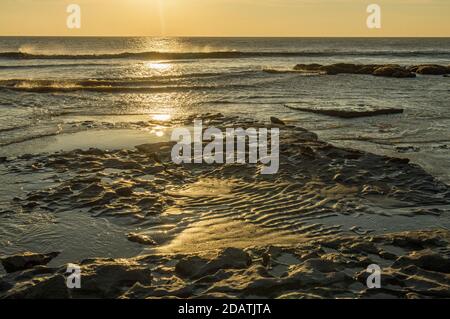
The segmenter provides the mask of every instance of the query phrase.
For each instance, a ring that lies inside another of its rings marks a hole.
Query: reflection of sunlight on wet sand
[[[278,231],[274,232],[244,221],[231,218],[213,218],[192,223],[169,243],[159,248],[158,251],[164,253],[182,253],[205,252],[228,247],[246,248],[254,246],[267,245],[277,245],[290,244],[294,242],[298,243],[302,240],[300,236],[291,233],[287,231]]]
[[[183,212],[191,217],[191,221],[187,227],[179,232],[172,240],[157,250],[164,253],[181,253],[204,252],[229,247],[235,247],[242,248],[267,244],[286,244],[294,242],[299,242],[299,236],[294,234],[289,231],[274,231],[267,228],[263,228],[239,218],[235,218],[231,215],[225,216],[205,217],[205,211],[194,209]],[[199,200],[205,204],[209,201],[218,198],[233,198],[234,194],[233,191],[236,181],[232,179],[226,179],[206,178],[193,183],[179,189],[169,190],[167,193],[179,199],[178,204],[182,205],[183,201]],[[182,210],[178,215],[184,215]]]

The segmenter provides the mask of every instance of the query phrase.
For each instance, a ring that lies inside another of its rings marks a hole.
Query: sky
[[[0,36],[191,36],[313,36],[324,37],[367,36],[384,37],[397,36],[446,37],[450,36],[450,0],[266,0],[0,0]],[[373,3],[380,5],[381,11],[381,29],[369,29],[365,23],[369,15],[366,11],[367,6]],[[66,24],[69,15],[66,11],[68,4],[78,4],[81,9],[81,29],[69,29]]]

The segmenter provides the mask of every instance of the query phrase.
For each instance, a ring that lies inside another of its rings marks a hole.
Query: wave
[[[36,80],[4,80],[0,81],[0,90],[9,90],[23,92],[43,93],[74,92],[82,91],[91,92],[114,93],[167,93],[172,92],[195,91],[225,89],[239,89],[251,87],[250,85],[196,85],[167,85],[167,82],[156,82],[152,80],[139,80],[133,79],[131,80],[80,80],[76,81]]]
[[[0,52],[0,59],[13,59],[26,60],[41,59],[50,60],[54,59],[59,60],[69,60],[76,59],[80,60],[87,59],[143,59],[154,60],[158,59],[171,60],[211,59],[226,59],[247,58],[270,57],[317,57],[340,56],[391,56],[400,57],[441,56],[450,57],[450,51],[421,50],[405,51],[389,51],[383,50],[381,51],[283,51],[278,52],[260,51],[226,51],[204,52],[160,52],[156,51],[144,52],[126,52],[106,54],[35,54],[20,52]]]
[[[37,69],[44,68],[54,68],[75,67],[82,67],[97,66],[95,67],[102,66],[112,66],[112,64],[102,63],[69,63],[67,64],[44,64],[22,65],[0,65],[0,70],[3,69],[30,69],[39,68]]]
[[[289,69],[276,69],[266,68],[262,70],[263,72],[271,74],[294,74],[308,76],[312,76],[323,75],[326,73],[322,72],[310,72],[301,70]]]

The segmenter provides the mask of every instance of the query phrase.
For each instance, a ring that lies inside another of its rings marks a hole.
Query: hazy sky
[[[450,36],[450,0],[268,0],[0,0],[0,35],[112,35],[195,36]],[[380,4],[382,11],[382,29],[368,29],[366,25],[366,6],[372,3]],[[72,3],[80,5],[82,12],[81,29],[75,30],[66,28],[66,7]]]

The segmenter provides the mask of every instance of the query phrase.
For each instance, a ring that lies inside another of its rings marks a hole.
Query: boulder
[[[426,270],[445,273],[450,274],[450,259],[442,256],[429,250],[423,250],[421,251],[416,251],[406,256],[403,256],[397,259],[392,266],[394,268],[402,268],[406,267],[410,265],[414,265],[421,268]]]
[[[419,74],[432,75],[444,75],[450,73],[450,71],[448,67],[440,65],[432,64],[428,64],[430,65],[419,65],[408,68],[411,72],[414,72]]]
[[[400,66],[396,65],[385,65],[387,66],[382,66],[375,69],[372,74],[376,76],[390,77],[399,78],[412,78],[416,76],[415,74]]]
[[[127,235],[127,239],[132,242],[134,242],[145,245],[156,245],[156,242],[150,237],[146,235],[134,233],[128,233]]]
[[[38,281],[35,284],[15,287],[14,287],[3,297],[10,299],[66,299],[70,297],[68,289],[66,285],[66,280],[64,276],[60,274],[58,274],[45,278],[44,280]]]
[[[320,71],[320,68],[323,66],[320,64],[296,64],[298,65],[294,66],[294,70],[301,71],[308,71],[306,72],[313,71]]]
[[[6,272],[10,273],[27,269],[31,268],[38,265],[45,265],[60,254],[60,252],[53,252],[45,254],[41,254],[29,252],[24,252],[26,253],[0,258],[0,262],[1,262]]]
[[[270,119],[272,124],[285,125],[285,122],[281,120],[276,117],[271,117]]]
[[[144,286],[150,286],[152,279],[151,270],[145,265],[141,265],[132,261],[120,259],[95,259],[82,262],[81,289],[72,289],[71,293],[73,298],[117,298],[127,290],[137,283],[139,283]]]
[[[251,263],[251,257],[246,252],[241,249],[235,248],[226,248],[217,255],[217,257],[207,262],[206,260],[198,257],[190,257],[179,262],[176,266],[176,272],[183,277],[196,278],[200,278],[209,275],[211,275],[222,269],[238,269],[247,268]]]
[[[343,74],[341,73],[350,74],[358,74],[362,66],[360,65],[344,63],[338,63],[336,64],[332,64],[327,66],[323,66],[319,69],[322,71],[326,71],[325,72],[330,75]]]

